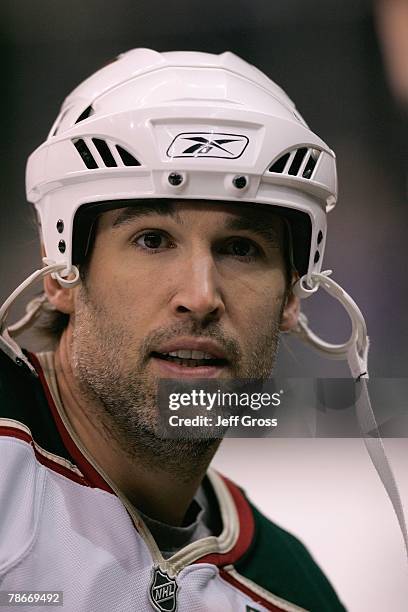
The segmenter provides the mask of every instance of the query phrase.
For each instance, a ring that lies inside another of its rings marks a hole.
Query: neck
[[[172,525],[181,525],[188,508],[203,478],[218,444],[210,445],[193,463],[193,467],[183,453],[175,453],[174,460],[160,462],[160,445],[166,443],[157,438],[157,455],[153,456],[150,449],[151,445],[147,447],[141,439],[132,445],[131,454],[119,434],[115,434],[116,428],[97,401],[89,398],[82,390],[73,370],[70,347],[70,325],[64,332],[55,353],[55,367],[60,396],[66,413],[75,433],[94,461],[108,476],[132,504],[153,519]]]

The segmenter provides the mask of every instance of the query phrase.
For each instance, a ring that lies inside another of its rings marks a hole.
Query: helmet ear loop
[[[63,277],[58,271],[52,274],[53,278],[57,280],[61,287],[66,288],[72,288],[78,285],[81,281],[80,277],[80,273],[78,267],[73,265],[70,270],[74,275],[74,277],[70,279]],[[64,270],[62,273],[66,272]]]
[[[80,283],[80,273],[78,267],[72,264],[68,269],[65,264],[58,264],[53,260],[43,256],[42,260],[46,267],[41,270],[43,277],[48,273],[51,273],[52,278],[56,279],[60,285],[65,288],[70,288],[74,287]],[[70,273],[74,273],[74,278],[70,279],[66,278]]]
[[[312,285],[308,285],[308,278],[306,274],[296,281],[292,289],[295,295],[302,299],[309,297],[315,293],[316,293],[319,288],[319,283],[317,282]],[[332,272],[328,270],[324,274],[329,274]]]

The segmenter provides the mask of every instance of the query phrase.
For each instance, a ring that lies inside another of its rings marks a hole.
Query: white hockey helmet
[[[326,213],[335,205],[337,194],[335,155],[327,145],[309,129],[292,102],[282,89],[257,69],[230,52],[217,55],[198,52],[174,52],[160,53],[147,49],[134,49],[123,54],[79,85],[66,99],[47,139],[29,158],[26,177],[28,199],[38,211],[48,263],[65,264],[66,270],[53,274],[61,281],[84,256],[87,247],[90,225],[96,212],[133,204],[139,199],[166,198],[245,202],[277,206],[290,219],[292,230],[294,263],[300,274],[311,280],[311,274],[320,272],[326,239]]]

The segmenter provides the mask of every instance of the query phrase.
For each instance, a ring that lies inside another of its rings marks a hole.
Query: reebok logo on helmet
[[[241,156],[248,144],[249,140],[245,135],[205,132],[198,132],[196,133],[183,133],[179,134],[174,138],[167,151],[167,156],[171,158],[188,157],[206,157],[235,159]]]

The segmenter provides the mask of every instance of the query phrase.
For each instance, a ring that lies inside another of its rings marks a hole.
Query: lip
[[[222,366],[218,365],[214,366],[206,366],[188,367],[184,366],[152,356],[151,361],[160,378],[175,378],[179,379],[186,378],[192,379],[215,378],[225,371],[227,366]]]
[[[221,359],[227,359],[225,353],[217,343],[207,338],[202,338],[194,337],[190,338],[186,337],[181,337],[165,343],[155,350],[155,352],[163,353],[167,353],[179,350],[197,350],[211,354],[214,358]],[[207,366],[203,366],[203,368],[207,368]],[[215,366],[211,366],[209,367],[215,368]],[[197,366],[197,370],[201,368]],[[186,367],[180,366],[184,369]]]
[[[188,378],[192,379],[207,378],[215,378],[222,374],[228,366],[228,361],[224,350],[215,342],[208,338],[201,337],[189,337],[180,337],[168,341],[159,346],[154,352],[163,353],[167,353],[179,350],[198,350],[209,354],[216,359],[222,359],[227,362],[223,365],[203,365],[192,368],[180,365],[171,361],[167,361],[151,355],[151,360],[155,368],[158,372],[161,378]]]

